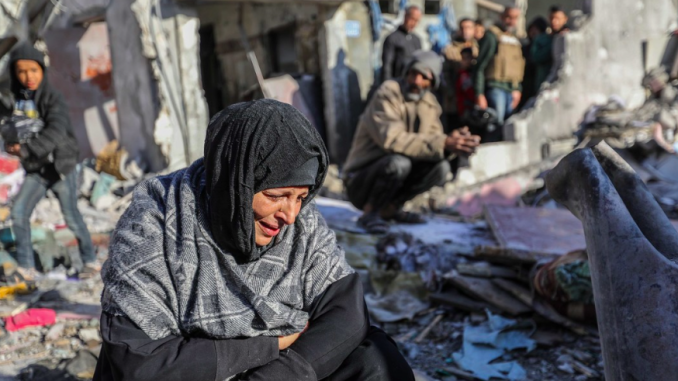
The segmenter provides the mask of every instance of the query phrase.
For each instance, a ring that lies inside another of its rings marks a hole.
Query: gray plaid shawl
[[[121,219],[112,237],[109,255],[102,272],[105,288],[102,300],[103,311],[128,317],[154,340],[173,334],[199,333],[215,338],[225,338],[288,335],[303,330],[308,318],[307,309],[316,297],[334,282],[353,272],[345,260],[344,253],[337,245],[335,235],[328,227],[313,203],[303,208],[294,225],[285,227],[272,246],[256,261],[240,264],[216,245],[209,231],[206,211],[203,205],[205,174],[203,163],[199,160],[187,169],[143,182],[135,189],[132,203]]]

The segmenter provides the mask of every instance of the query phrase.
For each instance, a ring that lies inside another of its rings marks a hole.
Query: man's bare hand
[[[307,322],[306,326],[302,332],[292,334],[287,336],[279,337],[279,350],[283,350],[286,349],[292,345],[300,336],[303,333],[308,329],[308,324]]]
[[[484,110],[488,108],[488,105],[487,100],[484,94],[481,94],[477,96],[476,102],[479,107],[480,108]]]
[[[472,135],[467,127],[462,127],[462,128],[452,131],[450,135],[446,138],[445,147],[448,151],[458,154],[473,154],[480,143],[481,138],[476,135]]]
[[[522,95],[520,91],[514,90],[516,91],[512,91],[512,109],[515,111],[521,100]]]
[[[20,144],[5,144],[5,150],[8,154],[16,156],[20,156],[21,146]]]

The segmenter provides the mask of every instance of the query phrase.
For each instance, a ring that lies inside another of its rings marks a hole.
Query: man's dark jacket
[[[408,33],[402,25],[385,39],[382,51],[382,82],[391,79],[396,79],[402,76],[404,71],[408,64],[414,52],[421,49],[421,40],[413,33]]]
[[[15,100],[25,98],[24,89],[16,76],[15,65],[18,60],[32,60],[37,62],[43,69],[44,76],[42,81],[35,93],[34,100],[39,116],[44,122],[45,126],[40,136],[31,140],[22,146],[22,165],[27,172],[40,172],[47,164],[49,155],[53,154],[53,163],[58,173],[65,176],[75,169],[79,155],[78,145],[71,124],[66,103],[62,95],[48,83],[43,54],[27,43],[14,49],[11,55],[9,65],[11,84],[11,91]]]

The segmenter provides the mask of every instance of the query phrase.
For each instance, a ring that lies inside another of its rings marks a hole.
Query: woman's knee
[[[362,374],[369,375],[368,379],[372,380],[389,381],[407,381],[414,380],[414,374],[409,364],[399,351],[394,341],[382,330],[375,327],[371,327],[365,340],[361,346],[364,350],[360,357],[364,368]]]

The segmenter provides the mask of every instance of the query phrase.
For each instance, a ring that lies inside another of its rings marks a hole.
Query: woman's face
[[[273,188],[262,191],[254,195],[252,205],[254,213],[255,227],[255,241],[258,246],[264,246],[269,244],[273,238],[279,234],[283,226],[290,225],[294,223],[304,200],[309,196],[309,187],[305,186],[293,187]]]

